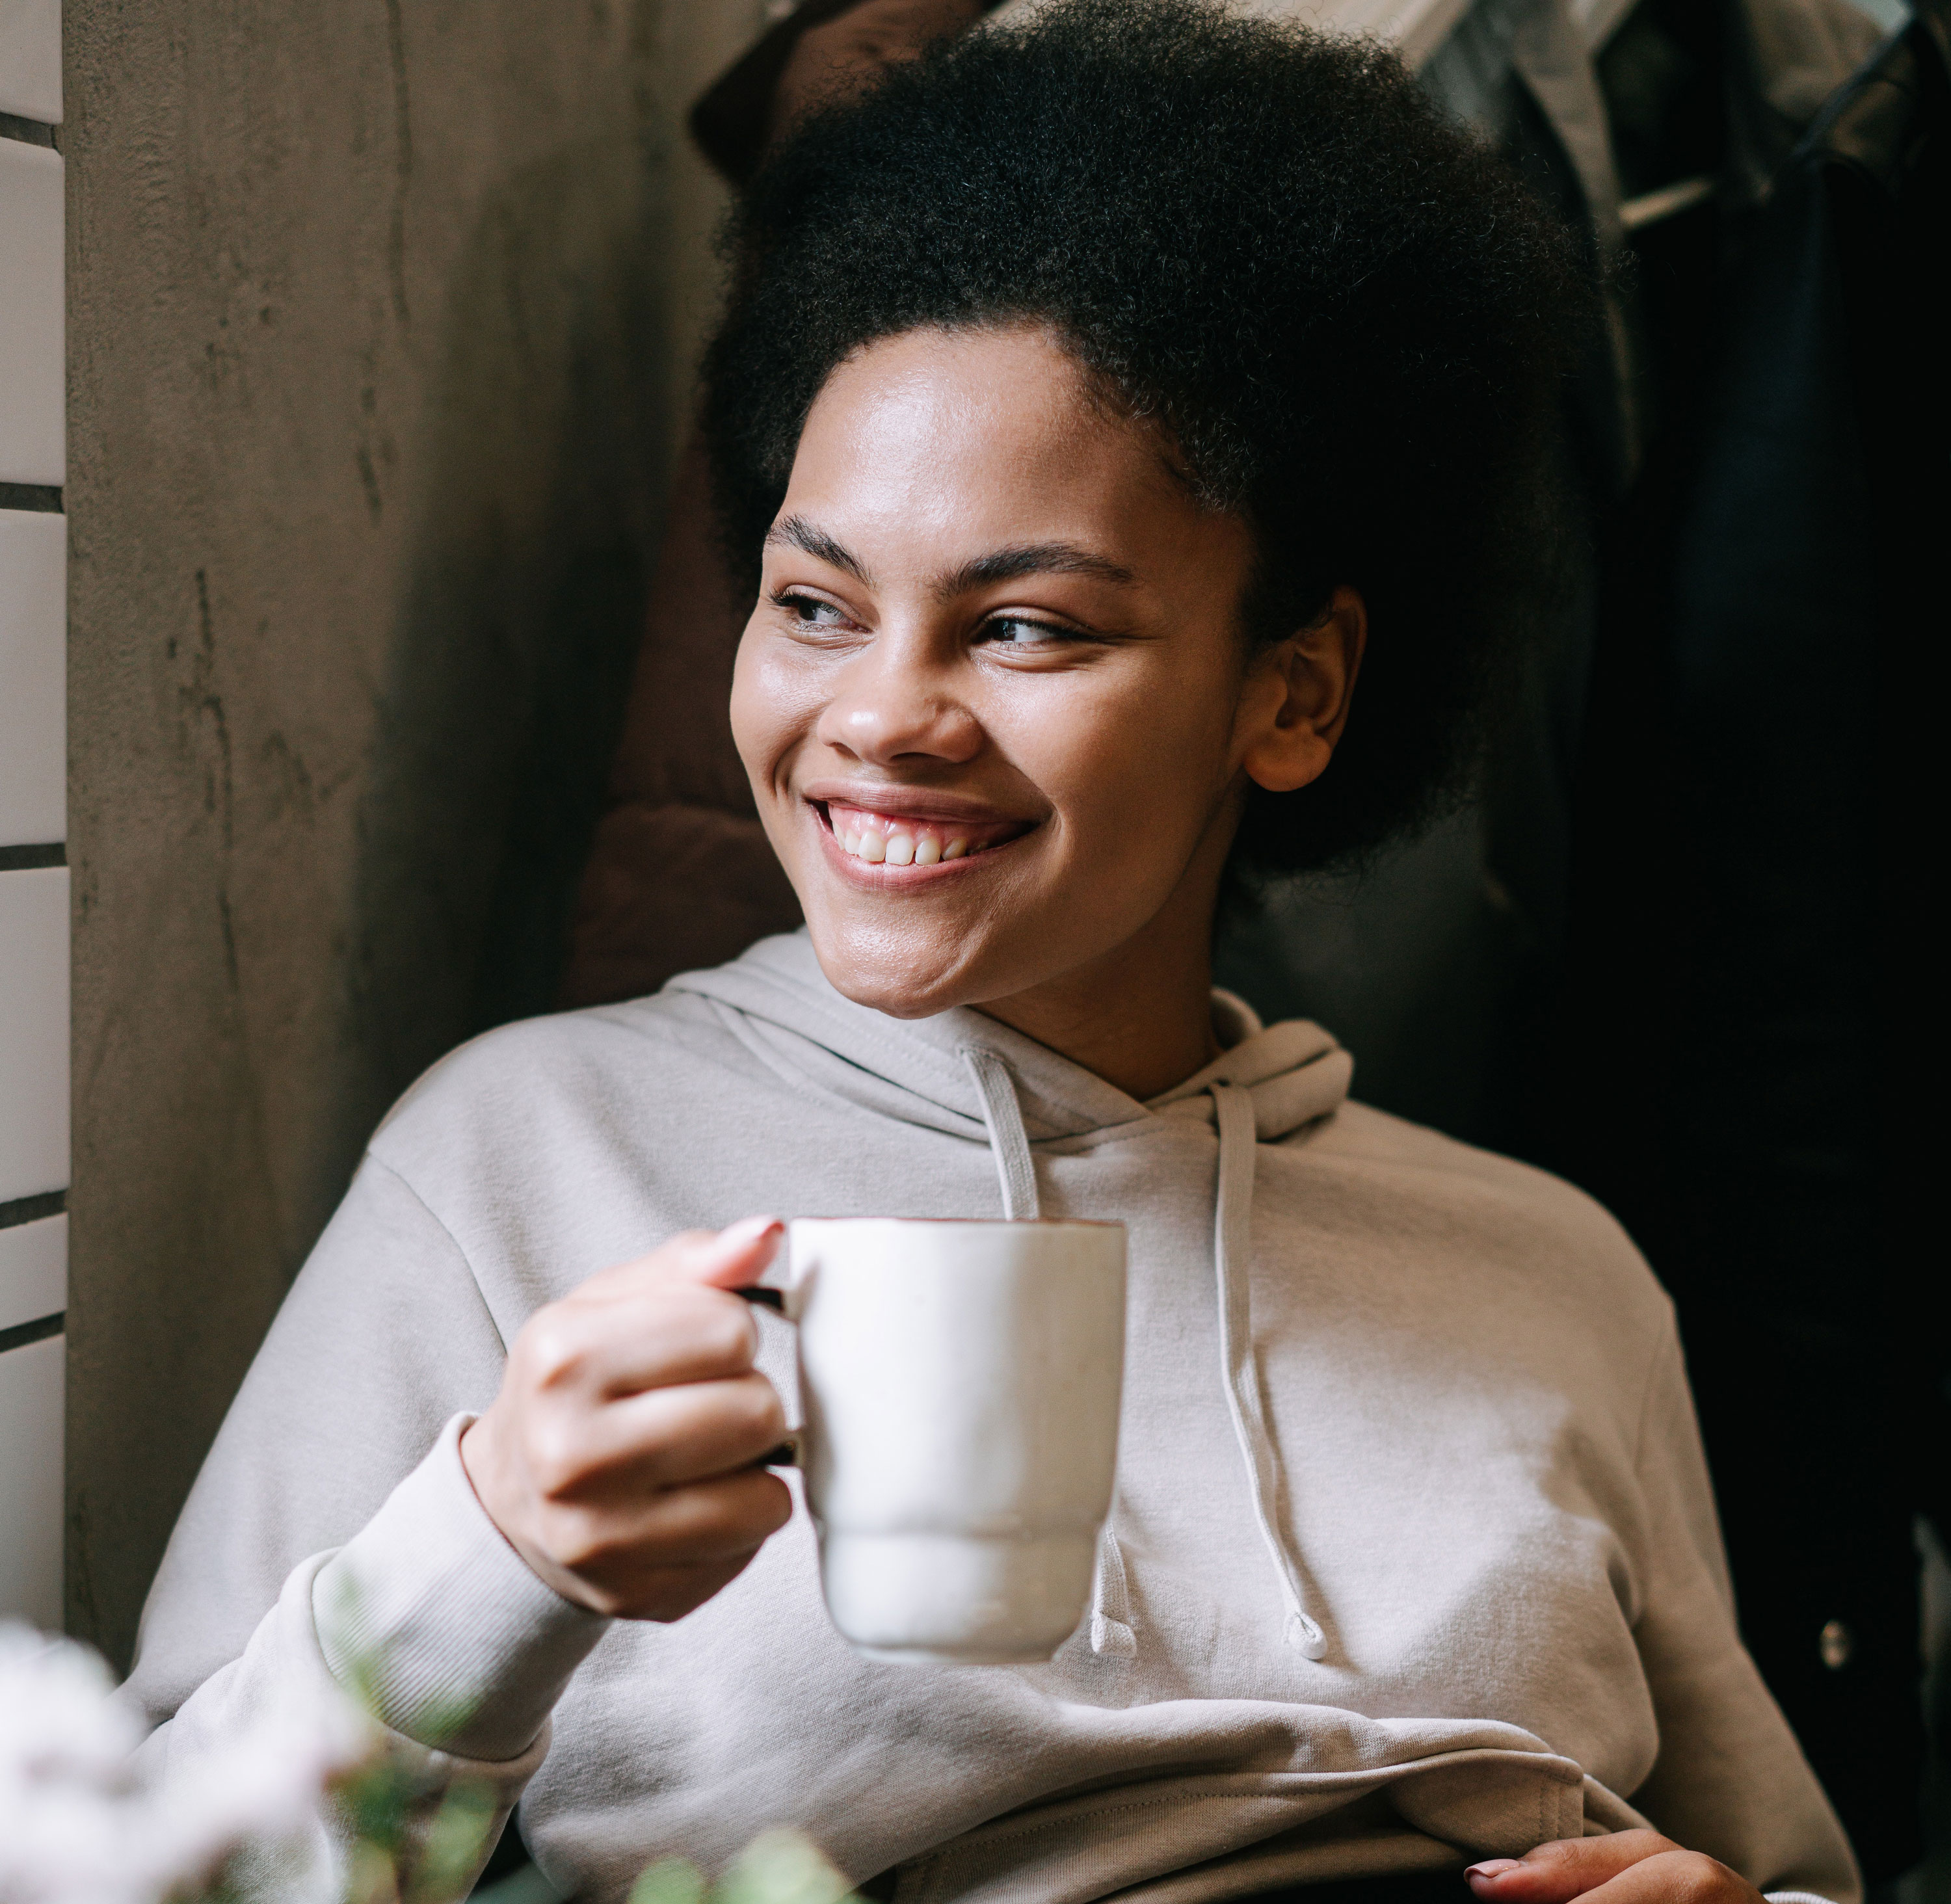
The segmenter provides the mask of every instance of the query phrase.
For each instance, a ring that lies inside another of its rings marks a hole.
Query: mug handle
[[[795,1432],[750,1465],[755,1468],[793,1467],[801,1465],[800,1433]],[[782,1315],[784,1311],[784,1291],[773,1288],[753,1286],[734,1289],[730,1292],[749,1303]]]

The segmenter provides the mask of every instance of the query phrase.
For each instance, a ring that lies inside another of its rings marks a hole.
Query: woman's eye
[[[843,625],[848,618],[837,605],[819,598],[796,595],[785,595],[775,598],[778,605],[791,616],[798,626],[809,628],[836,627]]]
[[[993,618],[984,624],[982,638],[1007,646],[1027,646],[1051,644],[1072,638],[1069,630],[1050,624],[1018,617],[1003,616]]]

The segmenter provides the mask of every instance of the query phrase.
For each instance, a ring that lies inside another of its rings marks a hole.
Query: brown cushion
[[[723,963],[762,937],[798,924],[798,903],[757,819],[708,807],[626,801],[604,816],[579,894],[562,1003],[572,1007],[604,1003],[654,991],[677,972]]]
[[[734,657],[751,601],[729,574],[712,531],[702,448],[694,441],[674,477],[661,557],[604,812],[581,883],[560,997],[568,1007],[601,1003],[654,991],[676,972],[723,963],[761,936],[797,925],[801,916],[795,897],[763,835],[729,725],[729,700]]]

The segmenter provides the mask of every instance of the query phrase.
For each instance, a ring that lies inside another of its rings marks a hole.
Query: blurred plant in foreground
[[[385,1747],[384,1734],[353,1696],[325,1690],[239,1726],[233,1737],[182,1768],[139,1755],[144,1730],[134,1713],[114,1698],[114,1680],[101,1657],[80,1643],[0,1622],[0,1904],[229,1904],[273,1896],[281,1904],[449,1904],[463,1896],[487,1852],[499,1812],[489,1790],[465,1782],[432,1790]],[[803,1835],[782,1830],[761,1834],[711,1885],[694,1864],[675,1857],[651,1865],[632,1887],[628,1904],[855,1904],[845,1881]],[[555,1895],[531,1868],[483,1895],[480,1904],[544,1904]]]
[[[114,1696],[114,1682],[105,1662],[88,1647],[18,1625],[0,1625],[0,1904],[227,1904],[269,1896],[284,1904],[448,1904],[465,1894],[498,1818],[495,1800],[481,1787],[461,1783],[429,1793],[384,1747],[383,1735],[354,1698],[326,1687],[240,1726],[220,1747],[181,1767],[139,1756],[144,1728]]]
[[[321,1790],[371,1751],[372,1731],[349,1700],[323,1698],[307,1710],[287,1709],[254,1721],[188,1768],[145,1765],[135,1756],[144,1731],[134,1714],[113,1699],[114,1679],[100,1657],[78,1643],[0,1624],[0,1904],[163,1904],[163,1899],[222,1898],[224,1871],[246,1846],[281,1843],[317,1829]]]
[[[698,1867],[682,1858],[662,1860],[645,1870],[630,1892],[628,1904],[839,1904],[851,1897],[850,1886],[810,1840],[794,1831],[777,1830],[760,1834],[738,1856],[714,1885],[708,1885]]]

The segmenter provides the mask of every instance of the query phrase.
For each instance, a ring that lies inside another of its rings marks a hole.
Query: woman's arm
[[[735,1574],[790,1507],[782,1484],[746,1466],[780,1438],[777,1397],[750,1366],[753,1331],[743,1303],[701,1282],[751,1281],[771,1249],[768,1229],[676,1240],[641,1263],[608,1272],[529,1320],[509,1359],[467,1263],[446,1230],[396,1173],[370,1157],[295,1286],[242,1387],[179,1522],[146,1609],[127,1697],[157,1728],[142,1752],[182,1765],[254,1720],[342,1688],[356,1692],[385,1728],[386,1746],[423,1822],[457,1783],[467,1782],[504,1818],[547,1753],[548,1713],[614,1612],[674,1618]],[[247,1880],[247,1896],[335,1896],[335,1827]],[[460,1447],[470,1424],[486,1431],[480,1450],[501,1523],[484,1507]]]
[[[443,1752],[419,1736],[458,1712],[467,1689],[441,1687],[467,1628],[495,1606],[526,1606],[529,1632],[545,1627],[579,1659],[602,1631],[604,1622],[541,1588],[473,1501],[448,1425],[489,1404],[500,1381],[504,1348],[466,1261],[445,1230],[396,1173],[369,1156],[294,1285],[242,1384],[177,1524],[144,1612],[134,1667],[122,1694],[155,1728],[141,1755],[183,1771],[259,1717],[311,1706],[340,1690],[327,1654],[361,1611],[320,1586],[336,1561],[361,1561],[386,1615],[432,1598],[438,1610],[404,1635],[389,1668],[400,1692],[386,1745],[431,1809],[457,1778],[473,1779],[504,1813],[547,1749],[541,1722],[554,1693],[535,1687],[517,1738],[488,1734]],[[251,1887],[267,1896],[330,1895],[337,1856],[329,1836],[291,1851]]]

